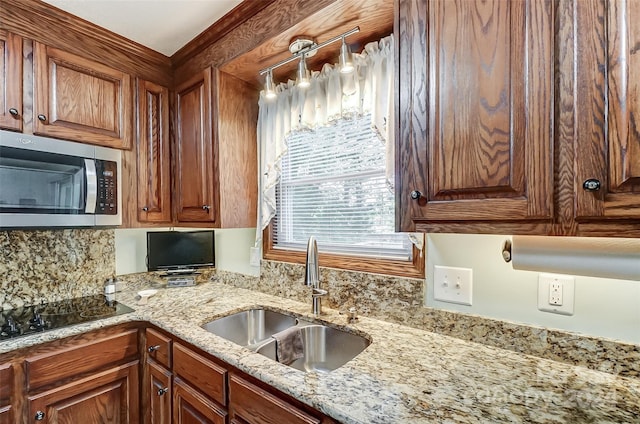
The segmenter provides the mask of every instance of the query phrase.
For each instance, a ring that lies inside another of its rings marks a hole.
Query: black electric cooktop
[[[22,307],[15,309],[0,311],[0,341],[44,331],[61,328],[72,325],[127,313],[134,310],[116,301],[111,301],[102,295],[96,295],[36,305]]]

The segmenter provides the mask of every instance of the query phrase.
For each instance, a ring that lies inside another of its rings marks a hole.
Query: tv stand
[[[196,285],[196,276],[202,273],[196,272],[195,269],[177,269],[173,270],[166,270],[164,274],[161,274],[161,277],[167,280],[167,287],[188,287]]]
[[[189,275],[199,275],[200,273],[201,272],[196,272],[195,269],[175,269],[173,270],[165,270],[163,275],[162,273],[160,277],[182,276]]]

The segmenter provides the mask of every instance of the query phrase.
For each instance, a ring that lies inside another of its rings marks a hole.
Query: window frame
[[[346,255],[324,252],[319,252],[319,266],[344,270],[379,274],[392,276],[425,279],[425,253],[426,243],[424,248],[420,250],[413,245],[413,258],[411,262],[407,261],[373,258],[364,256]],[[274,246],[272,226],[270,223],[263,232],[263,259],[283,262],[304,264],[306,260],[306,250],[288,249]]]

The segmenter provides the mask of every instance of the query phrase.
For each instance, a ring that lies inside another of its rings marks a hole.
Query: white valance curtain
[[[371,114],[371,124],[386,147],[387,181],[389,188],[393,190],[394,175],[393,104],[394,72],[394,45],[393,34],[377,42],[367,44],[361,54],[353,54],[354,72],[346,74],[341,73],[339,67],[325,64],[320,72],[313,72],[310,87],[300,88],[292,81],[277,85],[275,99],[266,99],[264,92],[260,93],[258,121],[259,187],[258,218],[256,233],[256,247],[261,242],[263,231],[276,214],[276,186],[280,177],[280,161],[287,150],[286,139],[292,131],[311,131],[315,128],[328,124],[335,120],[355,115]]]

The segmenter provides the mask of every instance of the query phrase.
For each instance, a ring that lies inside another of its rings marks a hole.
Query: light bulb
[[[265,97],[268,99],[272,99],[276,97],[275,89],[273,80],[272,71],[270,68],[266,74],[264,91],[265,93]]]
[[[341,46],[339,59],[340,73],[348,73],[353,72],[354,68],[353,64],[353,60],[351,52],[343,37]]]
[[[310,87],[309,74],[309,70],[307,69],[305,55],[303,54],[298,65],[297,78],[296,85],[302,88]]]

